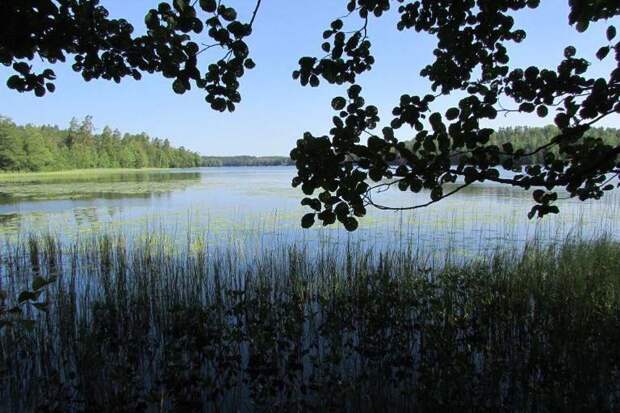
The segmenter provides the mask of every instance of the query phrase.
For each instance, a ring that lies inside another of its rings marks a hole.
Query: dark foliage
[[[565,47],[564,58],[555,68],[510,67],[509,45],[523,41],[527,32],[516,27],[513,16],[527,8],[536,9],[541,0],[347,0],[348,17],[361,19],[355,30],[347,30],[344,18],[335,19],[323,34],[324,58],[302,57],[293,76],[303,85],[318,86],[322,80],[336,85],[350,84],[347,95],[334,98],[331,105],[336,112],[329,136],[316,137],[307,131],[291,153],[299,172],[292,182],[310,196],[301,202],[315,210],[312,214],[325,225],[340,220],[348,229],[357,229],[357,218],[365,215],[368,206],[384,209],[402,209],[376,203],[372,198],[373,189],[391,187],[414,192],[429,190],[430,202],[405,208],[414,209],[432,204],[475,182],[489,181],[534,190],[530,217],[560,212],[554,203],[561,188],[580,200],[597,199],[620,183],[619,146],[586,135],[599,120],[620,112],[620,43],[616,43],[616,28],[612,25],[603,32],[600,49],[585,51],[600,60],[615,59],[616,66],[605,78],[588,77],[588,61],[572,46]],[[238,79],[253,65],[246,42],[261,2],[257,1],[249,23],[239,21],[235,10],[213,0],[164,2],[146,14],[147,33],[134,37],[134,28],[124,19],[109,19],[107,10],[95,0],[32,0],[0,3],[5,25],[0,25],[0,61],[17,72],[8,79],[8,87],[41,95],[54,90],[54,72],[49,69],[35,75],[27,61],[37,57],[48,63],[63,62],[69,55],[74,58],[73,68],[87,80],[98,77],[118,81],[127,75],[139,79],[143,73],[158,73],[173,80],[173,91],[183,93],[194,85],[205,90],[212,109],[232,111],[240,100]],[[375,61],[367,34],[370,22],[395,6],[400,16],[396,29],[425,33],[437,38],[434,59],[419,73],[431,82],[428,94],[403,94],[392,112],[390,123],[376,134],[380,109],[365,102],[358,76],[371,69]],[[559,132],[531,151],[516,147],[512,142],[491,143],[492,129],[483,126],[486,121],[506,112],[534,113],[543,118],[552,117]],[[584,1],[570,0],[568,23],[580,32],[590,29],[590,23],[620,15],[620,3],[616,0]],[[202,51],[215,46],[225,49],[225,56],[202,72],[197,61]],[[442,113],[432,110],[436,97],[454,93],[465,94],[458,104]],[[499,166],[519,172],[510,179],[499,175]],[[197,39],[204,29],[212,41],[201,48]],[[544,151],[543,163],[523,170],[520,165],[532,163]],[[458,188],[445,192],[445,185],[460,181]],[[393,167],[396,158],[405,160],[397,168]],[[402,141],[395,135],[410,135]]]
[[[582,200],[599,198],[618,183],[620,145],[588,136],[588,131],[601,119],[620,112],[620,67],[616,66],[606,78],[588,78],[588,61],[578,55],[573,45],[566,47],[563,60],[553,69],[532,66],[525,68],[510,67],[508,46],[523,41],[527,33],[515,26],[514,15],[527,8],[538,8],[540,0],[447,0],[429,1],[349,0],[347,6],[349,16],[361,18],[359,30],[345,29],[343,19],[334,20],[323,35],[324,58],[302,57],[293,76],[304,85],[318,86],[321,80],[338,85],[349,84],[347,96],[334,98],[332,104],[335,114],[329,136],[314,136],[307,131],[291,153],[299,172],[292,182],[310,196],[301,203],[316,209],[313,213],[326,226],[337,219],[350,229],[356,228],[356,217],[364,216],[369,205],[383,209],[414,209],[432,204],[475,182],[491,181],[526,189],[537,188],[533,193],[535,203],[528,216],[543,215],[560,211],[554,203],[561,188]],[[427,95],[403,94],[393,110],[389,125],[377,133],[379,109],[364,101],[358,77],[375,64],[367,34],[369,23],[395,5],[401,17],[396,28],[429,34],[437,38],[434,59],[419,73],[431,83]],[[513,141],[492,142],[493,130],[482,126],[486,121],[508,112],[535,113],[542,118],[553,117],[557,129],[555,134],[531,149],[518,148]],[[614,0],[593,2],[570,1],[569,24],[582,33],[592,22],[620,15],[620,3]],[[431,198],[428,203],[401,208],[378,204],[372,198],[373,189],[390,187],[415,192],[428,190]],[[595,58],[620,60],[620,43],[614,43],[617,29],[609,25]],[[433,111],[433,103],[440,95],[465,94],[458,104],[442,113]],[[514,170],[517,176],[507,178],[499,175],[499,167]],[[462,184],[446,193],[443,187],[458,180]],[[519,165],[536,163],[544,151],[545,155],[539,165],[523,169]],[[397,158],[404,161],[396,169],[392,166]],[[399,141],[396,134],[411,136]],[[379,184],[369,186],[368,179]],[[414,144],[407,144],[413,135]]]
[[[37,58],[51,64],[73,59],[72,69],[81,73],[86,81],[101,78],[118,82],[127,75],[139,80],[144,73],[157,73],[171,80],[173,92],[183,94],[193,86],[206,91],[206,100],[214,110],[233,111],[241,98],[238,92],[239,80],[246,70],[255,67],[244,39],[251,34],[254,17],[248,23],[237,20],[237,12],[219,1],[213,0],[161,2],[156,9],[149,10],[145,17],[146,35],[135,35],[133,26],[124,19],[110,19],[108,10],[99,4],[99,0],[20,0],[0,2],[0,13],[3,22],[0,26],[0,63],[13,67],[16,73],[7,80],[9,88],[42,96],[55,90],[55,73],[49,68],[35,74],[27,61]],[[200,54],[213,46],[225,50],[222,58],[202,69],[198,60]],[[193,38],[204,32],[207,45],[200,46]]]

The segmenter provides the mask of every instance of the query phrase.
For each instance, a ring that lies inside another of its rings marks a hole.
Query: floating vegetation
[[[32,236],[4,242],[0,251],[0,282],[5,308],[15,305],[19,291],[54,277],[38,300],[49,303],[40,309],[25,306],[22,316],[35,321],[26,327],[0,329],[0,404],[5,412],[54,412],[383,411],[618,411],[620,403],[620,243],[606,237],[590,240],[569,239],[554,244],[530,242],[520,255],[500,242],[493,254],[456,263],[447,254],[440,263],[409,244],[379,251],[344,244],[344,252],[327,245],[273,243],[251,251],[210,245],[207,239],[188,235],[184,247],[173,236],[148,234],[129,240],[125,236],[88,235],[72,241]]]
[[[89,170],[34,173],[8,173],[0,174],[0,202],[5,203],[13,203],[17,202],[68,199],[72,200],[97,198],[104,199],[115,199],[131,197],[147,197],[176,190],[180,190],[199,183],[201,175],[197,172],[161,170],[156,169],[136,170],[117,169],[101,170]]]

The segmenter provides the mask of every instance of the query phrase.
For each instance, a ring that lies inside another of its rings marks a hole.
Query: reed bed
[[[38,299],[49,303],[44,307],[24,306],[22,316],[33,322],[0,329],[0,404],[2,412],[44,412],[397,411],[619,411],[620,401],[620,244],[607,237],[583,241],[572,239],[550,245],[531,243],[520,253],[506,250],[458,263],[430,260],[411,245],[385,252],[351,246],[337,252],[332,248],[282,244],[268,245],[250,255],[231,248],[212,249],[205,240],[189,238],[183,248],[150,235],[131,243],[121,236],[99,235],[65,242],[53,236],[33,236],[4,242],[0,249],[0,283],[5,309],[15,305],[20,292],[42,279],[53,279]]]

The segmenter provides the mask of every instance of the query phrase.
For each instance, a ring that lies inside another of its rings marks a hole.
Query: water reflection
[[[92,173],[60,175],[62,174],[53,174],[33,177],[28,175],[17,176],[7,181],[0,183],[0,205],[20,205],[28,201],[37,201],[70,199],[123,199],[131,197],[147,199],[164,195],[169,192],[186,188],[199,183],[202,175],[199,171],[176,170],[156,171],[148,170],[146,171],[116,172],[108,172],[101,174]]]
[[[315,243],[331,245],[375,245],[379,248],[411,244],[438,254],[448,251],[464,256],[483,253],[499,244],[522,245],[531,237],[564,238],[578,227],[586,235],[604,232],[614,233],[620,218],[620,194],[609,193],[600,201],[580,202],[576,200],[564,200],[559,203],[561,214],[540,220],[528,220],[526,216],[532,202],[530,193],[521,189],[486,183],[473,185],[436,205],[421,210],[402,212],[369,211],[356,233],[350,234],[336,226],[305,231],[300,229],[299,219],[307,211],[298,204],[303,194],[289,186],[295,171],[290,167],[269,167],[265,168],[205,168],[194,170],[154,171],[123,173],[98,178],[74,177],[70,180],[4,184],[0,190],[6,190],[7,185],[13,185],[10,202],[0,203],[0,233],[10,236],[26,232],[56,232],[70,238],[80,233],[114,232],[141,237],[146,231],[164,234],[173,242],[186,242],[188,235],[205,238],[217,245],[241,243],[249,250],[283,241],[290,243]],[[394,191],[377,195],[377,200],[386,205],[409,205],[427,201],[428,194]]]

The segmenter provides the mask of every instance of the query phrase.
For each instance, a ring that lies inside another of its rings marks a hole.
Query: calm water
[[[357,244],[379,246],[414,244],[431,252],[449,251],[453,254],[467,256],[501,245],[522,245],[527,240],[535,237],[547,240],[563,238],[575,231],[586,237],[606,232],[613,235],[620,218],[620,194],[610,194],[600,201],[585,202],[565,200],[559,203],[562,214],[538,220],[528,220],[526,215],[532,203],[529,193],[518,189],[489,184],[478,184],[428,208],[410,212],[371,211],[361,222],[360,229],[352,235],[337,226],[322,229],[302,230],[299,225],[300,218],[307,210],[298,204],[304,194],[289,186],[295,171],[293,167],[241,167],[237,168],[210,168],[122,173],[94,177],[51,178],[16,184],[0,184],[0,232],[7,238],[34,232],[39,233],[53,232],[69,239],[99,232],[123,233],[132,236],[141,236],[148,232],[162,233],[182,243],[191,234],[218,244],[242,243],[249,248],[268,245],[276,241],[291,243],[302,241],[341,244],[346,240]],[[428,195],[392,191],[375,198],[388,205],[406,205],[428,201]]]

